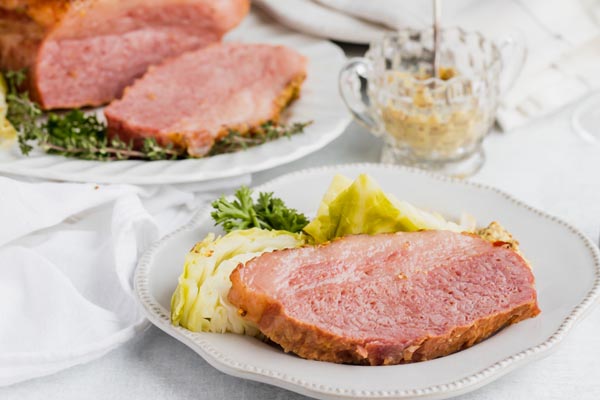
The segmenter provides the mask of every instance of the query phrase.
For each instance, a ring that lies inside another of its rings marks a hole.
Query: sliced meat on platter
[[[34,98],[46,109],[102,105],[121,95],[124,88],[145,72],[149,66],[187,51],[197,49],[216,42],[229,30],[236,26],[248,12],[250,0],[80,0],[16,0],[0,2],[0,69],[16,70],[29,67],[31,90]]]
[[[301,85],[306,75],[306,59],[294,50],[281,46],[254,44],[224,43],[187,53],[150,69],[144,77],[127,89],[122,99],[113,102],[105,110],[108,126],[109,135],[119,137],[127,142],[132,141],[139,145],[146,137],[154,137],[162,146],[171,144],[192,156],[199,157],[208,153],[216,140],[226,135],[230,129],[244,133],[252,131],[267,121],[277,121],[281,110],[299,95]]]

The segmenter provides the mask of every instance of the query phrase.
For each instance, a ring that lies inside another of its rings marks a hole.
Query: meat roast
[[[214,45],[182,55],[150,69],[143,77],[126,90],[122,99],[112,102],[105,110],[109,135],[139,145],[148,137],[154,138],[163,146],[171,144],[176,148],[187,151],[190,156],[199,157],[208,153],[216,140],[224,136],[232,129],[245,133],[268,121],[277,121],[281,110],[291,101],[297,97],[306,74],[306,58],[293,50],[283,46],[259,44],[224,43]]]
[[[11,0],[0,2],[0,69],[15,70],[28,67],[32,96],[46,109],[94,106],[107,103],[121,95],[124,88],[144,73],[149,65],[156,64],[167,58],[219,41],[224,34],[238,24],[249,10],[249,0]]]
[[[265,253],[238,267],[231,275],[232,286],[228,298],[248,320],[253,321],[268,338],[282,346],[284,350],[308,359],[366,365],[384,365],[427,360],[446,355],[473,345],[506,326],[537,315],[539,311],[533,276],[529,265],[518,253],[499,242],[493,243],[471,234],[442,231],[420,231],[422,232],[349,236],[327,244]]]

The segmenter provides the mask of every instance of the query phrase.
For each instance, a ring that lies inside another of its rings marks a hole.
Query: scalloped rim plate
[[[257,187],[255,191],[273,191],[291,206],[309,214],[317,208],[321,197],[336,172],[352,177],[364,172],[371,174],[385,190],[422,207],[438,211],[455,219],[463,212],[470,212],[482,225],[497,219],[520,240],[522,250],[533,266],[542,314],[537,317],[509,327],[473,347],[445,357],[420,363],[378,367],[352,366],[305,360],[285,353],[250,337],[228,334],[195,333],[170,324],[169,315],[170,296],[176,285],[186,252],[209,231],[214,231],[207,208],[200,210],[191,222],[153,245],[140,260],[134,278],[136,291],[151,322],[187,345],[217,369],[231,375],[267,383],[320,399],[364,398],[373,399],[441,399],[472,391],[531,361],[549,355],[575,325],[597,302],[600,292],[600,253],[595,245],[577,229],[568,223],[534,208],[495,188],[466,181],[460,181],[407,168],[374,164],[352,164],[311,169],[289,174]]]
[[[0,173],[59,180],[110,183],[153,184],[164,184],[194,182],[232,177],[268,169],[294,161],[320,149],[342,134],[351,121],[351,117],[341,100],[338,91],[338,73],[347,59],[339,47],[328,41],[294,33],[276,24],[259,12],[253,11],[239,27],[227,35],[226,40],[231,41],[280,44],[288,46],[305,55],[309,60],[307,78],[303,86],[301,96],[281,115],[284,121],[297,122],[314,121],[301,134],[271,142],[243,151],[199,159],[152,161],[128,160],[107,162],[73,159],[47,154],[37,150],[26,156],[21,155],[16,142],[0,150]],[[102,111],[98,108],[97,112],[102,118]]]

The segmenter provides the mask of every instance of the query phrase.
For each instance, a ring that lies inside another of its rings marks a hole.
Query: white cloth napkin
[[[250,175],[234,179],[181,186],[149,187],[42,182],[32,183],[0,176],[0,386],[48,374],[97,358],[132,337],[147,325],[133,293],[132,276],[138,256],[154,241],[186,222],[200,205],[219,196],[223,192],[250,182]]]
[[[499,42],[508,35],[523,37],[528,49],[528,57],[520,76],[513,87],[503,98],[497,117],[499,123],[503,130],[509,130],[522,125],[535,118],[547,115],[600,87],[600,2],[596,0],[569,1],[559,0],[536,1],[528,0],[444,0],[443,4],[443,26],[459,26],[469,30],[477,30]],[[309,34],[347,42],[367,44],[390,30],[407,27],[423,28],[431,23],[431,1],[368,0],[254,0],[258,5],[284,24]],[[508,63],[516,59],[508,57]]]

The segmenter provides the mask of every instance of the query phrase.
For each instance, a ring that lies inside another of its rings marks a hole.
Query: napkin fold
[[[564,106],[588,95],[592,90],[600,88],[600,75],[596,72],[600,61],[600,2],[593,0],[567,2],[560,0],[536,1],[504,0],[447,0],[442,2],[443,10],[442,25],[447,26],[459,26],[465,29],[478,31],[500,43],[509,36],[523,41],[528,50],[528,57],[519,77],[511,89],[504,94],[497,115],[497,120],[502,130],[509,130],[523,125],[534,119],[551,114]],[[255,0],[255,4],[261,7],[282,23],[294,29],[313,35],[346,42],[366,44],[393,30],[406,27],[421,28],[431,25],[432,1],[362,0]],[[507,54],[506,63],[518,62],[517,57]]]
[[[247,174],[239,178],[188,185],[153,187],[139,187],[128,185],[102,185],[69,183],[27,182],[0,176],[0,340],[0,386],[48,374],[97,358],[129,339],[147,325],[133,293],[132,276],[138,258],[151,243],[188,221],[197,208],[225,192],[251,181]]]

